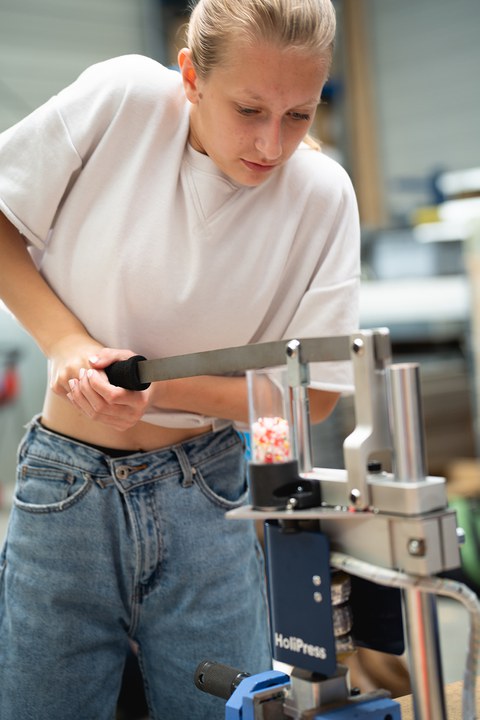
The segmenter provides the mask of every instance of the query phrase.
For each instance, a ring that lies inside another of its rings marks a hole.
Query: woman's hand
[[[144,414],[149,404],[149,391],[130,391],[111,385],[103,369],[118,360],[125,360],[135,354],[131,351],[105,348],[94,342],[90,343],[72,343],[77,352],[73,352],[71,337],[64,351],[69,350],[67,361],[64,356],[63,348],[57,347],[55,357],[51,359],[51,384],[54,391],[66,397],[72,405],[92,420],[105,424],[119,431],[126,431],[138,423]]]
[[[103,346],[84,332],[65,335],[51,347],[48,354],[49,364],[49,380],[51,389],[58,395],[65,397],[71,390],[69,383],[70,379],[78,379],[82,368],[90,368],[91,366],[89,358],[97,356],[103,350]]]

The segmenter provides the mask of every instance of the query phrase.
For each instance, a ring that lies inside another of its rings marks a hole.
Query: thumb
[[[113,363],[120,360],[126,360],[134,355],[133,351],[108,348],[104,348],[88,358],[91,367],[99,370],[107,367]]]

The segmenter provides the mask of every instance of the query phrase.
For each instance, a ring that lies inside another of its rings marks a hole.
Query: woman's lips
[[[266,173],[274,169],[276,165],[261,164],[249,161],[243,158],[242,161],[246,167],[253,171],[258,172]]]

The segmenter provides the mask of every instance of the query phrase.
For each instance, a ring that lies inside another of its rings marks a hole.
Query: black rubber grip
[[[136,355],[124,361],[117,361],[105,368],[105,372],[111,384],[125,389],[138,391],[147,389],[151,383],[141,383],[138,371],[138,362],[146,360],[145,356]]]
[[[249,674],[229,666],[209,660],[204,660],[197,666],[194,677],[194,681],[197,688],[209,694],[225,699],[229,699],[231,695],[243,679],[249,676]]]

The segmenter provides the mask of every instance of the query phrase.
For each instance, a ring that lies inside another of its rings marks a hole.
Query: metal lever
[[[294,454],[298,461],[300,472],[310,472],[313,468],[313,458],[310,431],[309,402],[308,391],[309,379],[309,366],[302,361],[302,345],[300,340],[292,340],[287,345],[286,353],[289,384],[292,389],[293,401],[292,405],[293,413],[294,443]]]

